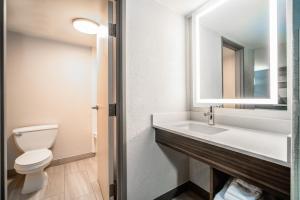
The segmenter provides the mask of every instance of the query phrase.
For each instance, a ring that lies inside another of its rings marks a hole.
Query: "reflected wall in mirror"
[[[205,4],[191,14],[191,22],[193,62],[193,81],[194,105],[201,103],[233,103],[227,107],[243,107],[234,104],[262,104],[254,107],[287,109],[287,78],[286,37],[286,9],[285,0],[210,0]]]

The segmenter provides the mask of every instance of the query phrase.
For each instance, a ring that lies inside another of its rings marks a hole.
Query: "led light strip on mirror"
[[[203,6],[194,13],[192,15],[192,40],[194,41],[192,47],[192,60],[193,94],[193,107],[200,107],[204,104],[278,104],[278,44],[277,25],[278,21],[277,6],[277,0],[269,0],[269,34],[270,70],[270,98],[266,98],[254,99],[256,98],[248,99],[201,99],[200,94],[200,43],[199,45],[200,37],[199,30],[200,22],[200,18],[205,15],[211,12],[216,9],[216,8],[231,0],[210,0]]]

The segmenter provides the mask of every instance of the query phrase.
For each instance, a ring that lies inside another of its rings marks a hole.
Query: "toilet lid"
[[[48,159],[52,154],[52,153],[50,150],[46,149],[40,149],[38,150],[34,150],[28,151],[24,153],[16,159],[15,163],[18,165],[26,166],[27,165],[37,165]]]

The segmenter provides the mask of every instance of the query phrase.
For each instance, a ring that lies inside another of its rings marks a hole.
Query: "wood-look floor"
[[[9,181],[8,190],[8,200],[103,200],[101,193],[100,188],[97,181],[97,168],[96,159],[94,158],[90,158],[61,165],[47,168],[46,171],[48,175],[48,184],[41,190],[32,194],[22,195],[21,192],[22,185],[24,181],[24,176],[19,176],[14,179]]]

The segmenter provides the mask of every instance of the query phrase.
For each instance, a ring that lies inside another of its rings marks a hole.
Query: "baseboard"
[[[179,195],[188,190],[189,182],[189,181],[175,188],[160,196],[154,199],[155,200],[170,200],[174,198]]]
[[[210,193],[205,190],[194,183],[190,181],[189,180],[188,185],[189,190],[190,190],[196,193],[200,196],[205,200],[209,200],[210,196]]]
[[[15,177],[17,175],[17,171],[16,173],[15,169],[8,169],[7,172],[7,178],[9,179]]]
[[[84,154],[83,154],[69,157],[55,160],[52,161],[48,167],[60,165],[65,164],[67,163],[76,161],[88,158],[95,157],[96,153],[92,152]],[[18,173],[14,170],[16,169],[11,169],[7,170],[7,178],[9,179],[15,177]]]
[[[49,167],[54,166],[65,164],[67,163],[76,161],[88,158],[95,157],[96,153],[92,152],[84,154],[83,154],[69,157],[60,159],[54,160],[50,163]]]
[[[197,185],[190,181],[187,182],[175,188],[160,196],[154,199],[155,200],[171,200],[177,196],[178,196],[183,193],[189,190],[190,190],[196,193],[200,196],[201,196],[203,200],[209,200],[209,192],[206,191]]]

